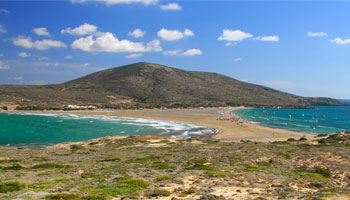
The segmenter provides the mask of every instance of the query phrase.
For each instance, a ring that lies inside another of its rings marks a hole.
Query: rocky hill
[[[326,98],[306,98],[286,93],[269,88],[244,82],[222,75],[215,73],[187,71],[156,64],[146,63],[138,63],[101,71],[70,81],[61,84],[40,86],[0,86],[0,102],[12,102],[19,105],[26,106],[60,106],[64,104],[89,105],[95,105],[99,107],[110,107],[114,108],[123,107],[158,107],[162,106],[171,107],[212,106],[240,105],[253,106],[262,106],[303,107],[311,105],[343,105],[344,103],[334,99]]]

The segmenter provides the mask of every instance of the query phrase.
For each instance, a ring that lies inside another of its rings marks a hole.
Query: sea
[[[266,108],[250,109],[246,109],[235,111],[231,111],[236,115],[247,121],[260,124],[264,126],[283,129],[315,134],[328,134],[340,131],[350,131],[350,106],[316,106],[311,109],[272,109]]]
[[[176,122],[156,120],[109,116],[91,115],[61,114],[43,113],[0,113],[0,145],[13,146],[38,147],[43,147],[53,145],[58,143],[67,142],[83,141],[100,137],[111,136],[136,135],[156,135],[183,138],[191,138],[206,134],[211,134],[217,131],[210,128]]]

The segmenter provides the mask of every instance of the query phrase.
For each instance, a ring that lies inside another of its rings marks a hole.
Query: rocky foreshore
[[[302,139],[266,143],[243,140],[239,142],[223,142],[207,139],[185,139],[166,138],[158,136],[133,136],[100,138],[88,141],[75,143],[64,143],[45,148],[0,147],[0,199],[36,199],[83,199],[87,200],[124,199],[212,200],[247,199],[349,199],[350,189],[350,160],[349,156],[350,144],[350,133],[338,133],[327,136],[319,137],[313,142]]]

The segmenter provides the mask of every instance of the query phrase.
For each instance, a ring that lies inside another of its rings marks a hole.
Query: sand
[[[225,108],[206,108],[202,109],[198,108],[184,109],[168,109],[164,110],[158,109],[130,110],[118,110],[86,111],[58,111],[62,113],[94,115],[105,115],[125,117],[129,117],[150,119],[174,121],[213,128],[220,130],[218,134],[212,136],[213,139],[228,141],[234,141],[247,140],[264,142],[275,141],[284,141],[290,138],[298,139],[304,136],[311,140],[315,137],[314,135],[280,129],[266,127],[256,124],[243,121],[239,121],[238,117],[231,114],[229,111],[240,109],[247,109],[244,107],[229,107]]]

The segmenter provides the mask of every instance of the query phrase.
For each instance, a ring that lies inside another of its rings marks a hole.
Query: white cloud
[[[202,55],[202,51],[198,49],[190,49],[186,51],[181,54],[183,56],[189,56]]]
[[[181,49],[175,49],[177,50],[172,50],[166,51],[165,50],[164,55],[168,55],[173,56],[179,54],[181,51]]]
[[[46,30],[48,29],[44,27],[40,27],[38,28],[34,28],[32,29],[35,34],[41,36],[50,36],[50,33]]]
[[[184,31],[184,35],[189,37],[190,36],[194,36],[195,34],[189,29],[185,29]]]
[[[4,9],[0,9],[0,14],[9,14],[10,12],[8,10]]]
[[[129,32],[128,35],[131,36],[135,37],[136,38],[142,38],[146,33],[147,32],[140,30],[142,29],[136,29],[132,32]]]
[[[138,58],[142,56],[144,54],[138,53],[140,54],[132,54],[124,56],[125,58],[130,59]]]
[[[31,57],[31,54],[25,52],[21,52],[17,55],[22,58],[26,58]]]
[[[341,45],[346,45],[350,44],[350,39],[343,39],[339,37],[337,38],[336,38],[330,41],[333,43]]]
[[[273,35],[275,36],[260,36],[254,39],[256,40],[263,41],[274,42],[278,42],[279,40],[279,36]]]
[[[225,43],[225,46],[237,46],[239,44],[236,42],[229,42]]]
[[[233,60],[237,62],[239,61],[242,61],[242,58],[238,58],[240,57],[236,58]]]
[[[183,32],[176,30],[168,30],[163,28],[159,31],[158,31],[157,35],[164,40],[171,41],[179,40],[185,37],[194,36],[194,34],[191,30],[187,29],[183,30],[185,31]]]
[[[326,37],[329,35],[327,33],[323,32],[309,32],[308,31],[307,36],[312,37]]]
[[[180,6],[176,3],[168,3],[170,4],[162,5],[160,6],[162,10],[175,10],[177,11],[182,9],[181,6]]]
[[[246,33],[240,30],[235,30],[223,29],[223,33],[219,36],[218,40],[231,41],[243,41],[244,39],[253,37],[253,35],[249,33]]]
[[[7,33],[7,31],[6,27],[0,24],[0,34],[3,33]]]
[[[47,83],[45,81],[41,80],[33,80],[29,82],[29,84],[36,85],[44,85]]]
[[[154,4],[158,2],[158,0],[71,0],[72,3],[77,3],[94,2],[100,2],[104,3],[108,5],[121,4],[126,4],[137,3],[141,3],[145,5],[149,5]]]
[[[4,57],[4,54],[0,54],[0,58]]]
[[[74,57],[70,56],[65,56],[65,59],[72,59]]]
[[[49,57],[43,56],[38,58],[40,59],[38,60],[43,61],[47,61],[51,59],[47,58]]]
[[[2,61],[0,61],[0,70],[5,70],[9,69],[9,66],[5,63]]]
[[[74,41],[71,45],[73,49],[78,49],[89,52],[115,52],[113,53],[122,52],[139,52],[162,51],[159,40],[155,40],[148,42],[146,46],[142,43],[133,42],[128,40],[118,40],[112,33],[106,32],[107,33],[102,33],[95,37],[93,36],[83,37]]]
[[[15,77],[12,79],[19,81],[23,80],[23,77],[21,76],[17,77]]]
[[[65,48],[66,46],[63,42],[54,40],[46,40],[48,39],[37,41],[31,41],[33,40],[29,37],[19,36],[17,38],[13,39],[13,44],[24,48],[42,50],[46,50],[50,48]]]
[[[72,29],[71,27],[66,28],[66,29],[61,30],[61,34],[65,34],[78,35],[86,35],[94,33],[97,31],[98,27],[94,25],[86,23],[85,23],[77,27]]]

